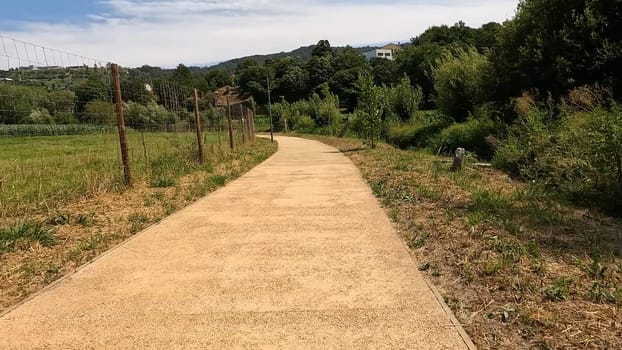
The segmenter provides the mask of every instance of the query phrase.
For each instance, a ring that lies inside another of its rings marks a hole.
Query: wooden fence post
[[[243,111],[243,104],[241,103],[239,104],[240,108],[240,120],[242,136],[242,141],[244,145],[247,141],[246,125]]]
[[[119,72],[119,68],[117,64],[111,64],[111,70],[113,79],[117,118],[121,152],[124,172],[124,178],[126,185],[131,185],[132,181],[131,170],[129,162],[129,156],[124,117],[120,79]]]
[[[196,129],[198,148],[198,160],[199,164],[204,164],[204,155],[202,135],[201,125],[201,121],[199,109],[198,98],[198,93],[197,89],[194,89],[194,93],[195,115]]]
[[[256,105],[254,101],[253,102],[253,107],[251,111],[252,128],[253,138],[254,140],[256,137],[256,127],[254,119],[256,114]]]
[[[227,95],[227,110],[228,128],[229,136],[230,150],[234,150],[233,128],[232,124],[231,107],[229,98]]]

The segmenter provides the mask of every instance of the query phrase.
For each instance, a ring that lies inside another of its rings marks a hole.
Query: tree
[[[391,85],[396,81],[397,64],[393,61],[383,58],[373,57],[370,62],[373,79],[376,85]]]
[[[468,27],[464,22],[461,21],[450,27],[446,25],[431,27],[419,36],[411,40],[412,44],[417,45],[421,45],[427,43],[432,43],[443,46],[447,46],[455,44],[459,44],[464,47],[476,45],[477,29]]]
[[[434,90],[434,72],[438,58],[440,58],[443,52],[443,47],[435,43],[425,43],[421,44],[408,46],[398,53],[396,60],[399,74],[406,74],[409,78],[412,84],[415,84],[421,87],[424,95],[424,106],[428,108],[432,108],[436,107],[433,101],[432,97]]]
[[[324,57],[331,56],[333,52],[330,42],[327,40],[320,40],[315,46],[312,51],[312,57]]]
[[[102,124],[113,123],[116,119],[116,112],[115,105],[109,102],[94,100],[86,104],[84,116],[82,120],[87,123],[98,124]]]
[[[181,85],[189,87],[194,88],[195,84],[193,75],[189,68],[183,64],[179,64],[173,73],[171,77],[171,81]]]
[[[491,65],[487,57],[477,52],[476,48],[472,48],[468,50],[459,50],[454,53],[446,51],[438,61],[435,71],[435,80],[436,102],[440,109],[443,113],[459,122],[466,119],[475,106],[487,100],[487,88],[491,73]]]
[[[498,46],[500,42],[500,38],[504,27],[500,24],[495,22],[491,22],[483,25],[476,33],[475,46],[481,54],[491,50],[495,50]]]
[[[535,88],[544,93],[549,92],[556,96],[560,96],[573,87],[598,83],[614,88],[614,92],[620,94],[622,70],[622,2],[614,0],[524,0],[519,5],[516,18],[506,24],[502,34],[499,51],[492,57],[500,77],[500,87],[503,94],[500,98],[519,95],[521,91]]]
[[[330,82],[330,87],[339,97],[344,106],[350,110],[353,110],[357,100],[359,91],[357,84],[360,75],[370,75],[370,68],[368,61],[363,56],[350,46],[335,51],[334,65],[335,73]]]
[[[270,66],[274,73],[274,88],[273,88],[275,96],[282,96],[289,101],[295,101],[307,96],[307,88],[308,74],[303,63],[301,62],[299,58],[291,57],[281,59],[272,61]]]
[[[382,118],[383,112],[382,93],[382,89],[374,85],[370,74],[361,74],[357,82],[360,93],[357,107],[355,112],[361,127],[361,131],[366,143],[374,149],[382,131]]]
[[[126,79],[121,80],[121,86],[123,98],[124,101],[131,101],[143,104],[146,104],[154,100],[153,94],[146,89],[147,81],[137,76],[131,75]]]
[[[229,86],[233,84],[233,79],[231,75],[225,71],[220,69],[215,69],[207,72],[204,78],[206,82],[208,90],[213,91],[217,89],[225,86]]]
[[[76,102],[76,110],[81,120],[80,115],[85,112],[85,107],[88,102],[95,100],[105,101],[111,99],[111,87],[103,79],[99,79],[95,77],[90,77],[90,78],[75,88]]]
[[[261,104],[267,103],[267,84],[266,80],[268,72],[265,66],[260,66],[255,60],[247,60],[236,67],[236,78],[238,86],[245,92],[251,94],[256,101]]]
[[[387,91],[387,94],[390,99],[390,108],[401,121],[408,121],[412,118],[414,114],[419,108],[419,104],[421,103],[423,94],[420,87],[413,88],[407,75],[404,75],[398,84],[394,88]]]
[[[307,66],[307,70],[309,75],[309,82],[310,90],[314,90],[319,86],[325,83],[330,81],[334,73],[333,60],[332,54],[325,56],[316,56],[312,57]]]

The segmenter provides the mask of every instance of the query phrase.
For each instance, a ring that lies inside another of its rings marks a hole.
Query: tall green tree
[[[187,87],[194,88],[195,86],[195,80],[190,69],[183,64],[179,64],[173,73],[170,80],[176,83]]]
[[[371,71],[375,85],[393,85],[396,80],[397,68],[398,68],[396,62],[394,61],[382,58],[375,57],[370,60]]]
[[[273,61],[270,66],[274,74],[274,92],[275,96],[282,96],[288,101],[292,102],[308,96],[307,90],[308,72],[305,66],[299,58],[291,57],[285,58]]]
[[[356,105],[359,91],[357,84],[360,75],[369,75],[371,68],[366,58],[353,48],[348,46],[335,51],[334,62],[334,66],[335,72],[330,82],[330,89],[340,97],[340,101],[346,109],[353,110]]]
[[[622,68],[622,2],[615,0],[523,0],[519,5],[516,17],[513,21],[506,23],[501,40],[500,51],[493,58],[499,74],[501,97],[519,95],[521,91],[535,88],[544,93],[549,92],[558,97],[571,88],[588,84],[598,83],[611,87],[620,95]]]
[[[237,83],[242,90],[252,95],[255,101],[260,104],[267,104],[267,83],[266,79],[269,72],[265,65],[259,65],[255,60],[248,60],[237,66],[235,74]],[[274,78],[272,78],[271,88],[274,88]]]
[[[382,97],[382,88],[374,85],[373,80],[370,74],[361,74],[357,81],[357,86],[360,91],[358,102],[355,113],[361,126],[360,128],[365,141],[370,147],[375,148],[382,132],[382,118],[384,111]]]

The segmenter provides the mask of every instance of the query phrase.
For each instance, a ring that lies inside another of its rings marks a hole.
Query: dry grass
[[[383,144],[372,150],[362,148],[359,140],[313,137],[344,151],[360,169],[413,251],[420,264],[419,268],[441,291],[445,299],[480,349],[622,349],[622,265],[622,223],[589,210],[574,208],[552,198],[550,194],[511,179],[503,173],[490,169],[468,168],[459,173],[452,173],[446,160],[423,152],[399,150]]]
[[[0,312],[20,301],[57,279],[69,273],[148,226],[157,222],[253,168],[276,151],[276,145],[264,139],[258,139],[254,144],[239,147],[232,153],[224,150],[211,152],[211,165],[176,179],[174,185],[163,188],[155,187],[145,180],[122,192],[97,191],[97,184],[93,183],[94,191],[89,195],[59,207],[50,207],[48,212],[29,216],[27,221],[33,225],[25,225],[31,229],[11,232],[26,232],[20,237],[7,243],[9,249],[0,249]],[[7,230],[20,226],[25,220],[21,217],[5,216],[0,223],[0,229]],[[43,240],[46,236],[33,236],[33,228],[41,227],[51,234],[52,240]],[[3,242],[0,230],[0,248]],[[12,238],[14,234],[6,236]]]

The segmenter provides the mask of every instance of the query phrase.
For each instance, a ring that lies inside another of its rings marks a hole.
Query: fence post
[[[251,113],[252,127],[253,138],[255,141],[256,137],[256,127],[254,119],[256,114],[256,105],[254,101],[253,101]]]
[[[129,163],[129,156],[124,117],[120,79],[119,72],[119,68],[117,64],[111,64],[111,70],[113,78],[116,108],[121,151],[125,182],[127,185],[131,185],[132,181],[130,164]]]
[[[228,128],[229,136],[230,150],[234,150],[233,128],[232,124],[231,107],[229,98],[227,95],[227,110]]]
[[[247,141],[247,135],[244,115],[243,110],[243,103],[241,103],[239,104],[240,108],[240,120],[242,135],[242,141],[244,145]]]
[[[200,115],[198,101],[198,94],[197,89],[194,89],[194,94],[195,114],[196,128],[198,148],[198,162],[203,165],[204,159],[204,154],[202,136]]]

